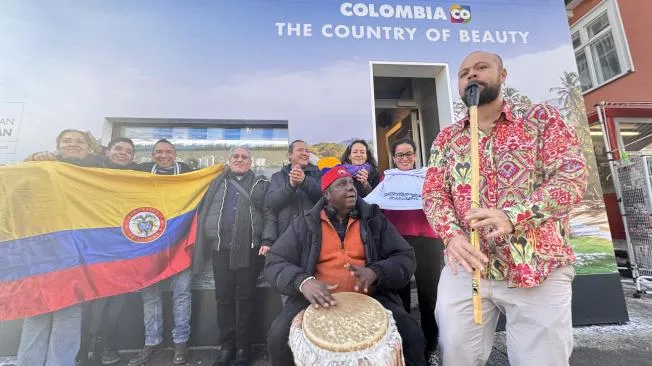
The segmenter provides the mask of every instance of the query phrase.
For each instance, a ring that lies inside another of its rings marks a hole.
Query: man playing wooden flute
[[[581,146],[573,128],[563,121],[558,110],[548,105],[532,105],[520,118],[515,115],[501,93],[507,74],[500,56],[486,52],[473,52],[464,59],[458,71],[459,92],[465,103],[466,86],[473,81],[479,84],[480,93],[477,116],[479,130],[480,202],[471,202],[470,136],[469,116],[443,129],[433,143],[429,165],[423,189],[423,206],[429,221],[446,246],[446,264],[441,275],[435,314],[440,329],[439,344],[444,366],[484,365],[489,358],[500,313],[505,313],[508,354],[511,365],[568,365],[573,346],[572,334],[571,301],[575,256],[569,241],[569,211],[580,202],[587,186],[587,168]],[[471,284],[471,273],[475,268],[481,271],[480,289],[483,324],[474,324]],[[480,235],[480,251],[470,245],[469,237],[471,230],[478,230]]]

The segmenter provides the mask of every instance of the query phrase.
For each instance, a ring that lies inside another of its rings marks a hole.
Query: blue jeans
[[[191,296],[191,282],[192,276],[190,270],[186,270],[171,277],[171,287],[173,295],[173,304],[174,326],[172,333],[174,343],[182,343],[187,342],[190,336]],[[163,305],[160,288],[160,284],[156,284],[142,290],[142,295],[144,310],[145,340],[145,345],[150,346],[157,345],[163,342]]]
[[[17,366],[74,366],[80,346],[81,332],[81,305],[79,304],[53,312],[31,317],[25,319],[23,326],[17,358]]]

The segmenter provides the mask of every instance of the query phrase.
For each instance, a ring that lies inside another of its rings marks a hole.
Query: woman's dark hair
[[[122,142],[127,143],[130,145],[135,152],[135,146],[132,140],[128,138],[124,137],[114,137],[109,143],[107,147],[107,149],[111,149],[112,147],[118,143]]]
[[[391,146],[391,152],[392,156],[394,156],[396,152],[396,148],[400,145],[404,144],[408,144],[412,146],[414,152],[416,153],[417,147],[416,149],[416,144],[411,140],[406,138],[402,138],[393,142]]]
[[[307,145],[308,144],[304,141],[299,139],[297,139],[293,141],[289,144],[288,151],[288,153],[292,153],[294,149],[294,145],[297,143],[301,142]]]
[[[89,146],[89,151],[92,144],[92,143],[88,135],[84,132],[80,130],[74,129],[63,129],[59,134],[56,139],[56,145],[58,149],[60,142],[60,141],[66,133],[77,133],[82,135],[86,141]]]
[[[350,156],[351,154],[352,146],[356,144],[361,144],[366,148],[367,162],[373,167],[371,168],[377,169],[378,167],[376,160],[371,151],[368,144],[365,140],[361,139],[357,139],[350,143],[346,148],[340,159],[343,164],[351,164]]]

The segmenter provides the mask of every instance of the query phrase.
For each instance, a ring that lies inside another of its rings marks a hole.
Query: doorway
[[[396,121],[392,127],[384,134],[385,140],[385,146],[387,146],[387,157],[389,164],[389,168],[393,168],[393,161],[390,148],[394,142],[403,139],[409,139],[416,142],[421,140],[421,126],[418,115],[419,114],[418,109],[405,109],[397,112],[405,114],[405,117]],[[417,150],[415,153],[417,158],[416,162],[417,166],[423,166],[422,156],[421,152],[424,148],[417,142]]]
[[[391,145],[394,141],[404,138],[413,140],[416,146],[417,166],[421,167],[427,164],[429,156],[430,146],[442,126],[450,124],[453,120],[448,71],[447,64],[394,63],[388,62],[370,62],[373,96],[374,136],[374,144],[380,172],[394,167],[391,152]]]

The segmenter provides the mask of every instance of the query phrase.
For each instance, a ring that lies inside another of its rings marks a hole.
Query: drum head
[[[305,335],[311,342],[320,348],[334,352],[349,352],[363,350],[374,346],[387,332],[389,319],[386,311],[382,305],[372,297],[362,294],[350,292],[342,292],[333,294],[337,303],[336,307],[324,308],[315,308],[311,306],[307,308],[304,314],[302,327]]]

